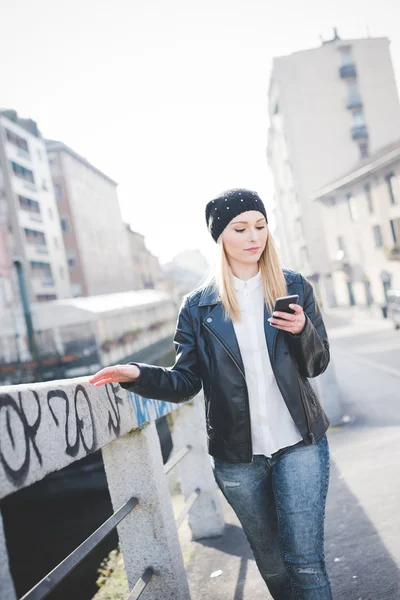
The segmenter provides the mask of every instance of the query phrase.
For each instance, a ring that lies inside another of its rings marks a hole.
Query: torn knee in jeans
[[[311,567],[297,567],[298,573],[301,574],[306,574],[315,575],[317,579],[319,579],[317,570]]]
[[[221,480],[224,486],[224,487],[231,488],[238,487],[240,486],[240,482],[231,481],[227,481]]]

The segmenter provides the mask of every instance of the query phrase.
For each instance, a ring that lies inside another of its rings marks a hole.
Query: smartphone
[[[293,309],[289,308],[289,304],[298,304],[299,297],[296,293],[295,295],[290,295],[283,297],[277,298],[274,309],[274,311],[283,312],[294,314],[295,312]],[[273,317],[277,319],[282,319],[282,317]]]

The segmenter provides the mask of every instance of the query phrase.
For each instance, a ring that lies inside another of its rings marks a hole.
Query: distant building
[[[361,163],[354,169],[320,190],[317,195],[317,202],[322,208],[321,215],[331,269],[333,285],[338,304],[345,305],[380,303],[386,302],[388,288],[400,289],[400,140],[383,148]]]
[[[148,250],[145,244],[145,236],[132,230],[129,225],[126,225],[127,234],[129,240],[131,259],[133,266],[133,272],[132,279],[133,289],[137,290],[146,288],[165,289],[165,276],[159,262],[159,259]]]
[[[48,140],[46,144],[67,256],[73,296],[87,296],[133,290],[131,260],[129,244],[124,223],[122,219],[116,189],[118,184],[62,142]]]
[[[19,303],[20,297],[13,261],[15,257],[20,257],[23,265],[28,296],[31,302],[38,302],[71,297],[71,288],[64,245],[50,173],[45,144],[35,122],[29,119],[21,119],[14,110],[0,110],[0,277],[1,281],[0,300],[0,307],[7,308]]]
[[[177,303],[181,299],[184,294],[188,293],[198,286],[203,278],[206,274],[209,266],[208,262],[198,249],[193,250],[187,250],[180,253],[175,256],[172,261],[163,265],[163,269],[173,283],[169,290],[173,295]]]
[[[331,306],[336,302],[331,276],[329,255],[321,220],[320,204],[313,202],[316,191],[354,166],[362,159],[374,154],[378,149],[400,138],[400,107],[387,38],[372,38],[353,40],[341,40],[335,31],[334,38],[318,47],[274,59],[269,91],[269,107],[270,127],[268,139],[268,159],[275,183],[275,209],[277,228],[276,234],[284,264],[301,272],[313,280],[325,303]]]

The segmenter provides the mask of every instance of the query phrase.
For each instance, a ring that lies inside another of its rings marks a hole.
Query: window
[[[34,183],[34,179],[33,172],[30,170],[18,164],[11,160],[11,164],[14,175],[19,178]]]
[[[28,244],[45,246],[46,245],[46,241],[45,236],[43,232],[26,228],[24,228],[24,230],[26,238]]]
[[[300,217],[296,219],[295,224],[295,234],[298,236],[303,236],[305,235],[303,222],[301,218]]]
[[[360,158],[363,159],[368,157],[369,155],[369,147],[368,142],[364,141],[359,144],[360,154]]]
[[[56,298],[58,297],[54,294],[40,294],[36,295],[36,300],[39,302],[46,302],[54,300],[58,299]]]
[[[42,182],[42,188],[44,191],[48,191],[48,187],[46,179],[43,179]]]
[[[60,221],[61,227],[61,228],[64,233],[69,231],[69,227],[68,218],[66,217],[61,217]]]
[[[58,201],[62,200],[63,196],[62,190],[62,186],[59,184],[54,184],[54,189],[57,202]]]
[[[364,189],[366,197],[369,215],[374,213],[374,208],[372,199],[371,188],[370,183],[366,183],[364,186]]]
[[[353,222],[357,220],[358,219],[358,215],[355,201],[350,192],[346,196],[348,204],[350,217]]]
[[[391,204],[400,204],[400,186],[398,178],[393,172],[391,172],[385,175],[385,179],[388,187],[388,191]]]
[[[7,129],[6,130],[6,135],[7,139],[10,143],[23,150],[27,152],[29,151],[27,141],[13,132]]]
[[[52,274],[51,265],[48,263],[37,261],[31,261],[30,264],[33,276],[41,277],[43,276],[48,277],[52,277]]]
[[[54,219],[53,218],[53,213],[51,208],[49,208],[48,211],[50,220]]]
[[[375,243],[375,247],[377,248],[381,248],[383,245],[383,240],[381,226],[379,225],[374,225],[373,227],[373,231]]]
[[[352,54],[352,50],[350,46],[346,47],[344,47],[340,49],[340,53],[341,63],[342,66],[353,65],[354,63],[353,55]]]
[[[353,78],[355,79],[349,79],[347,82],[347,88],[349,100],[351,98],[355,98],[359,99],[360,95],[359,96],[358,84],[357,79]]]
[[[365,125],[365,123],[364,114],[362,110],[357,110],[352,113],[353,117],[353,121],[355,126],[361,126]]]
[[[358,87],[357,79],[354,78],[347,81],[347,104],[348,108],[359,108],[362,104],[362,102]]]
[[[309,256],[308,247],[306,246],[304,246],[300,248],[300,257],[303,265],[307,263],[309,260]]]
[[[343,251],[345,250],[344,241],[343,237],[338,235],[337,240],[338,249]]]
[[[390,220],[390,224],[393,238],[394,242],[396,245],[400,245],[400,218],[398,218]]]
[[[74,268],[76,265],[76,261],[74,257],[70,256],[69,258],[68,256],[68,265],[70,269]]]
[[[57,250],[59,248],[59,244],[58,239],[56,236],[54,239],[54,245]]]
[[[21,209],[31,213],[40,214],[40,207],[38,202],[29,198],[22,196],[18,196],[20,207]]]
[[[37,155],[38,159],[41,163],[42,160],[42,157],[40,149],[37,150]]]

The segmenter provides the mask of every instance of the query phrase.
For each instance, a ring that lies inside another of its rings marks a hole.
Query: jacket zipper
[[[314,435],[311,431],[308,415],[306,410],[302,392],[300,382],[298,381],[297,370],[296,365],[294,365],[296,372],[296,378],[297,378],[300,395],[303,408],[306,419],[308,432],[308,436],[310,439],[312,444],[316,443]],[[271,366],[275,376],[276,381],[280,390],[283,396],[278,379],[276,376],[273,364],[275,359],[275,348],[277,336],[279,335],[279,330],[275,337],[273,345],[272,357]],[[293,356],[291,360],[295,360]]]
[[[202,321],[202,325],[213,335],[213,337],[217,340],[227,353],[239,370],[243,377],[245,381],[247,394],[246,401],[247,417],[248,433],[250,441],[250,463],[252,459],[252,441],[250,419],[250,411],[248,401],[248,397],[247,384],[245,374],[242,369],[240,365],[228,348],[214,332]]]

